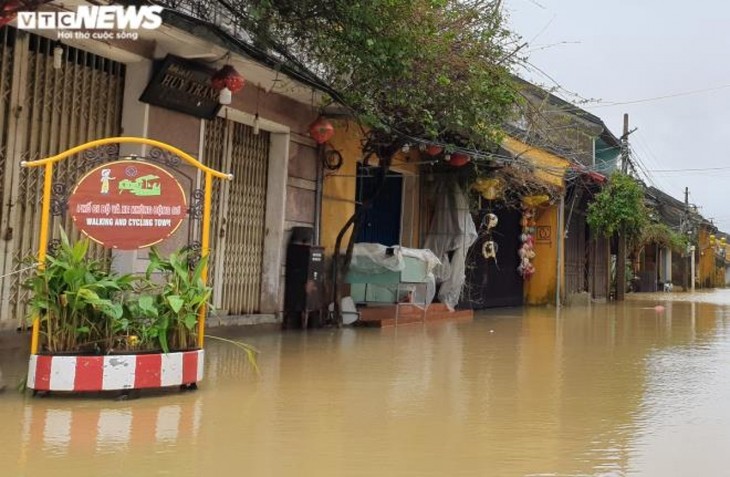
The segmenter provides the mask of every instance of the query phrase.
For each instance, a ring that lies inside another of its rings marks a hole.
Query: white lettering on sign
[[[18,12],[18,28],[24,30],[156,30],[162,25],[161,13],[164,7],[156,6],[125,7],[118,5],[90,6],[85,5],[79,5],[76,12]]]
[[[114,219],[109,218],[89,217],[85,220],[87,225],[96,226],[113,226],[114,224]]]

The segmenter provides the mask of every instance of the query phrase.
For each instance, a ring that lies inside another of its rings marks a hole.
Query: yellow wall
[[[534,263],[536,272],[530,279],[525,282],[525,303],[531,305],[538,305],[555,304],[555,297],[558,280],[557,271],[557,263],[558,257],[557,250],[558,240],[564,240],[558,232],[558,220],[559,206],[556,204],[539,210],[537,220],[537,227],[549,227],[551,231],[551,238],[549,242],[545,241],[535,242],[535,256]],[[511,137],[506,137],[501,145],[511,153],[530,162],[535,166],[535,178],[549,185],[559,188],[562,194],[564,189],[564,174],[570,163],[566,159],[541,149],[531,146]],[[562,283],[564,283],[564,266],[560,273]]]
[[[700,226],[698,239],[699,257],[699,264],[697,272],[698,277],[699,287],[706,288],[714,286],[715,274],[715,253],[710,244],[710,238],[711,232],[706,227]]]
[[[527,160],[536,166],[535,173],[536,178],[548,184],[562,188],[564,187],[564,173],[570,164],[566,159],[538,148],[531,146],[511,137],[506,137],[501,145],[511,153]]]
[[[536,256],[533,262],[536,270],[533,276],[525,281],[525,303],[531,305],[538,305],[555,304],[555,297],[557,285],[557,261],[558,257],[557,250],[558,242],[561,238],[558,232],[558,205],[554,205],[538,210],[536,223],[538,227],[550,227],[550,241],[535,241],[535,252]]]
[[[343,165],[338,171],[326,171],[323,183],[322,215],[321,226],[321,243],[325,248],[325,253],[330,256],[333,252],[337,236],[346,222],[355,211],[355,203],[357,163],[361,156],[361,136],[359,128],[356,124],[342,121],[335,123],[335,134],[330,141],[331,145],[343,155]],[[341,243],[346,244],[349,239],[350,233],[348,232]]]
[[[355,210],[357,162],[361,159],[361,133],[358,127],[350,123],[342,122],[335,124],[336,132],[330,143],[343,155],[343,166],[337,171],[325,176],[323,189],[322,226],[321,242],[329,256],[333,253],[337,235],[342,227]],[[535,241],[535,256],[534,263],[537,272],[525,283],[525,303],[532,305],[554,304],[557,284],[557,239],[561,240],[557,225],[559,205],[552,205],[538,210],[537,227],[549,227],[551,234],[550,241]],[[512,138],[507,138],[503,145],[514,154],[526,159],[538,167],[535,172],[536,178],[548,184],[562,189],[564,185],[564,171],[569,165],[568,161],[551,153],[532,147]],[[419,154],[415,147],[407,156],[401,153],[397,154],[393,161],[393,170],[405,173],[418,174],[418,165],[406,162],[417,161]],[[343,238],[343,247],[349,238],[349,233]],[[418,230],[418,218],[413,225]]]
[[[337,171],[331,172],[325,171],[325,175],[323,187],[321,244],[325,247],[325,253],[329,255],[333,254],[337,236],[344,225],[355,211],[357,163],[362,160],[362,133],[359,126],[350,122],[341,121],[334,123],[336,133],[330,141],[331,146],[343,155],[343,166]],[[408,154],[400,152],[393,157],[391,168],[394,172],[417,176],[419,172],[418,160],[420,155],[414,146]],[[417,214],[411,222],[415,231],[419,231],[419,218]],[[343,251],[349,239],[352,227],[343,238],[341,247]],[[418,205],[418,189],[416,185],[413,199]],[[371,167],[377,165],[376,159],[371,157],[370,162]]]

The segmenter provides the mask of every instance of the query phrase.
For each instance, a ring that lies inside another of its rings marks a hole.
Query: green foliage
[[[670,227],[662,223],[652,223],[644,227],[639,242],[640,247],[653,243],[657,244],[663,247],[669,248],[675,251],[680,252],[684,251],[689,243],[687,238],[681,234],[672,230]]]
[[[107,272],[103,262],[88,257],[89,239],[81,240],[72,245],[62,229],[59,249],[52,256],[48,256],[44,267],[27,280],[24,286],[31,291],[30,312],[32,317],[39,317],[43,349],[50,352],[67,351],[82,351],[97,348],[114,334],[115,321],[122,319],[124,309],[120,301],[123,294],[132,289],[133,279],[130,275],[120,276]]]
[[[490,146],[501,140],[501,124],[511,111],[516,95],[508,70],[516,59],[513,36],[505,26],[499,0],[472,2],[460,0],[373,0],[365,2],[346,0],[246,0],[232,3],[260,45],[277,51],[290,66],[322,81],[333,94],[333,100],[349,106],[366,126],[390,137],[405,134],[476,147]]]
[[[615,172],[611,177],[608,184],[600,193],[595,196],[594,201],[589,204],[587,221],[590,227],[595,231],[605,236],[611,236],[616,233],[620,233],[630,240],[635,240],[641,237],[642,230],[648,223],[648,213],[644,203],[644,193],[638,182],[629,176],[620,172]]]
[[[170,343],[175,349],[187,349],[196,345],[198,315],[202,307],[206,306],[212,294],[212,288],[203,283],[203,272],[207,263],[207,257],[200,260],[191,271],[188,266],[190,252],[186,250],[172,253],[164,259],[154,247],[150,250],[150,262],[146,274],[146,279],[151,280],[154,273],[161,273],[162,285],[154,288],[154,296],[152,304],[146,299],[144,304],[140,304],[140,309],[147,317],[155,319],[158,340],[163,350],[168,351]]]
[[[104,263],[88,256],[90,241],[84,238],[72,245],[65,233],[61,229],[61,244],[56,252],[47,258],[45,267],[39,269],[23,285],[31,291],[30,319],[40,319],[41,339],[41,352],[52,353],[65,352],[82,353],[135,352],[161,349],[165,352],[196,347],[198,315],[202,307],[207,306],[213,289],[203,283],[203,272],[206,266],[206,259],[200,260],[193,269],[189,267],[190,251],[185,249],[172,253],[165,259],[155,247],[150,250],[150,263],[144,277],[109,273]],[[209,337],[233,345],[244,352],[249,362],[258,373],[257,350],[246,343],[218,337]]]
[[[207,304],[212,292],[211,288],[203,284],[202,273],[206,261],[202,259],[192,271],[188,267],[189,251],[174,252],[164,259],[154,248],[150,254],[150,264],[145,277],[109,273],[104,263],[88,256],[90,242],[86,238],[71,245],[65,233],[61,230],[61,245],[54,255],[47,258],[45,266],[26,281],[24,286],[31,291],[30,319],[40,318],[41,350],[48,353],[67,352],[83,352],[138,351],[158,349],[168,352],[172,349],[188,349],[196,346],[198,314],[201,308]],[[160,273],[159,283],[155,283],[151,277]]]

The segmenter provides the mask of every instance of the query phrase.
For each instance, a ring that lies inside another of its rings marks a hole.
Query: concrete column
[[[265,224],[266,228],[266,237],[264,245],[260,313],[270,314],[279,312],[281,273],[281,268],[283,263],[284,233],[288,170],[289,147],[290,135],[286,133],[272,133],[270,151]]]
[[[672,252],[670,248],[662,248],[662,263],[663,267],[662,280],[666,283],[673,283],[672,270]]]
[[[145,60],[140,62],[126,65],[126,71],[122,113],[122,136],[147,137],[149,110],[149,105],[138,100],[147,85],[152,71],[152,62]],[[112,255],[112,269],[118,273],[134,273],[138,268],[138,251],[121,251],[113,250]],[[120,149],[120,156],[124,157],[134,154],[142,156],[146,153],[146,145],[123,144]]]

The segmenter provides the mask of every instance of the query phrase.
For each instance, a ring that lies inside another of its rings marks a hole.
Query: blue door
[[[391,171],[387,175],[384,186],[373,203],[371,208],[365,212],[365,216],[358,234],[355,242],[379,243],[387,246],[400,245],[401,211],[403,183],[402,175]],[[357,205],[360,209],[362,203],[372,197],[375,192],[382,177],[383,172],[382,168],[366,167],[358,164],[356,196]]]

